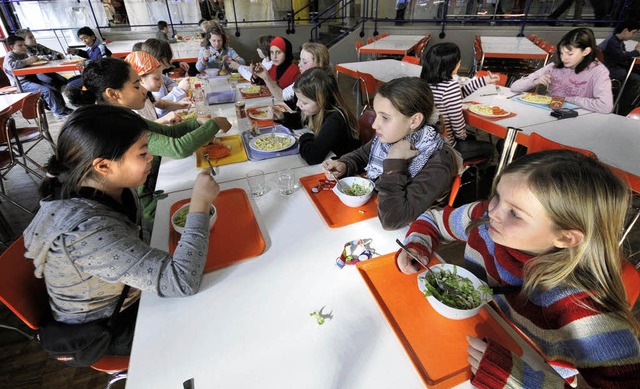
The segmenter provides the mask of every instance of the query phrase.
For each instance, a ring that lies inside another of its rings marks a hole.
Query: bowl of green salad
[[[171,217],[171,223],[176,232],[182,234],[184,229],[187,217],[189,210],[190,203],[185,204],[175,211]],[[215,206],[211,204],[209,211],[209,229],[212,229],[217,219],[218,214]]]
[[[449,319],[458,320],[469,318],[475,316],[486,302],[492,299],[491,289],[482,281],[469,271],[459,266],[448,264],[438,264],[430,267],[435,275],[430,272],[424,271],[418,275],[418,286],[421,292],[423,292],[427,300],[437,313]],[[442,290],[438,285],[434,277],[438,277],[438,279],[451,288],[447,291]]]
[[[360,207],[369,201],[373,194],[374,184],[370,179],[355,176],[351,177],[341,178],[336,186],[334,186],[333,191],[344,204],[350,207]]]

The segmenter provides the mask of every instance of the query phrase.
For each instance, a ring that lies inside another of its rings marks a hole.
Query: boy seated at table
[[[168,34],[169,30],[169,27],[167,22],[162,20],[157,23],[158,29],[156,33],[156,39],[166,41],[170,43],[176,43],[179,37],[176,34],[176,38],[169,38]]]
[[[16,35],[25,39],[25,44],[27,48],[27,55],[32,56],[37,56],[43,59],[49,60],[62,59],[64,58],[64,54],[37,43],[33,33],[28,29],[21,29],[16,31]],[[62,92],[62,87],[67,84],[67,79],[58,73],[52,72],[54,73],[38,74],[35,76],[44,83]]]
[[[6,39],[6,43],[11,49],[4,59],[3,68],[12,85],[18,86],[25,92],[36,92],[41,91],[42,97],[53,113],[56,119],[63,119],[73,111],[66,107],[61,92],[57,89],[39,80],[36,75],[16,76],[13,74],[13,70],[23,68],[33,64],[40,59],[34,55],[29,56],[27,53],[27,47],[25,44],[25,39],[19,36],[12,35]]]
[[[79,29],[77,33],[78,38],[85,44],[87,50],[77,49],[71,47],[67,48],[67,53],[77,55],[87,60],[82,66],[86,66],[89,62],[94,61],[106,56],[110,57],[112,53],[105,45],[95,34],[91,28],[86,26]],[[77,76],[70,79],[68,83],[69,87],[82,88],[82,76]]]

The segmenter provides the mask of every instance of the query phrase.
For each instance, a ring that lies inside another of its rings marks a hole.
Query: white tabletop
[[[481,36],[481,42],[482,48],[486,57],[517,58],[521,58],[522,56],[534,58],[546,58],[547,52],[537,46],[525,37],[507,37],[485,36]]]
[[[378,54],[402,54],[406,55],[412,48],[418,44],[420,40],[424,38],[424,35],[390,35],[363,46],[359,49],[359,53]]]
[[[385,83],[396,78],[411,76],[412,77],[419,77],[422,68],[420,65],[412,64],[407,62],[390,59],[385,59],[381,60],[377,60],[346,63],[342,63],[336,66],[336,71],[356,78],[355,72],[358,71],[371,74],[377,81]]]
[[[170,44],[173,54],[174,60],[188,59],[197,58],[200,47],[200,40],[191,39],[189,40]],[[142,42],[146,39],[140,40],[118,40],[110,42],[106,45],[115,57],[124,57],[131,52],[133,45],[138,42]]]
[[[11,112],[15,112],[21,109],[22,101],[32,93],[16,93],[4,94],[0,95],[0,111],[4,111],[7,107],[12,107]]]

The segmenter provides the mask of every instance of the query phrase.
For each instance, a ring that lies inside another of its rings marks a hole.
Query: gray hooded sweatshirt
[[[123,309],[132,304],[139,296],[141,290],[152,291],[163,297],[186,296],[195,294],[199,288],[206,260],[209,232],[207,215],[199,213],[189,213],[184,231],[173,257],[161,250],[152,248],[139,239],[139,226],[128,218],[117,203],[102,196],[101,201],[81,197],[61,200],[41,201],[41,207],[33,220],[24,232],[26,257],[34,260],[36,277],[45,279],[54,319],[71,324],[82,323],[108,317],[112,314],[125,283],[132,287]],[[136,206],[138,197],[134,195]]]

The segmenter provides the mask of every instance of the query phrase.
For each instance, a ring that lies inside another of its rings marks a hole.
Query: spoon
[[[422,263],[420,259],[414,254],[398,239],[396,239],[396,243],[413,259],[418,262],[421,266],[431,273],[437,285],[442,291],[447,292],[451,294],[461,294],[458,290],[446,284],[438,278],[436,272],[430,269],[426,264]]]
[[[208,151],[204,151],[203,153],[203,157],[205,158],[209,165],[210,169],[210,174],[212,178],[215,178],[216,174],[215,170],[210,161]]]

